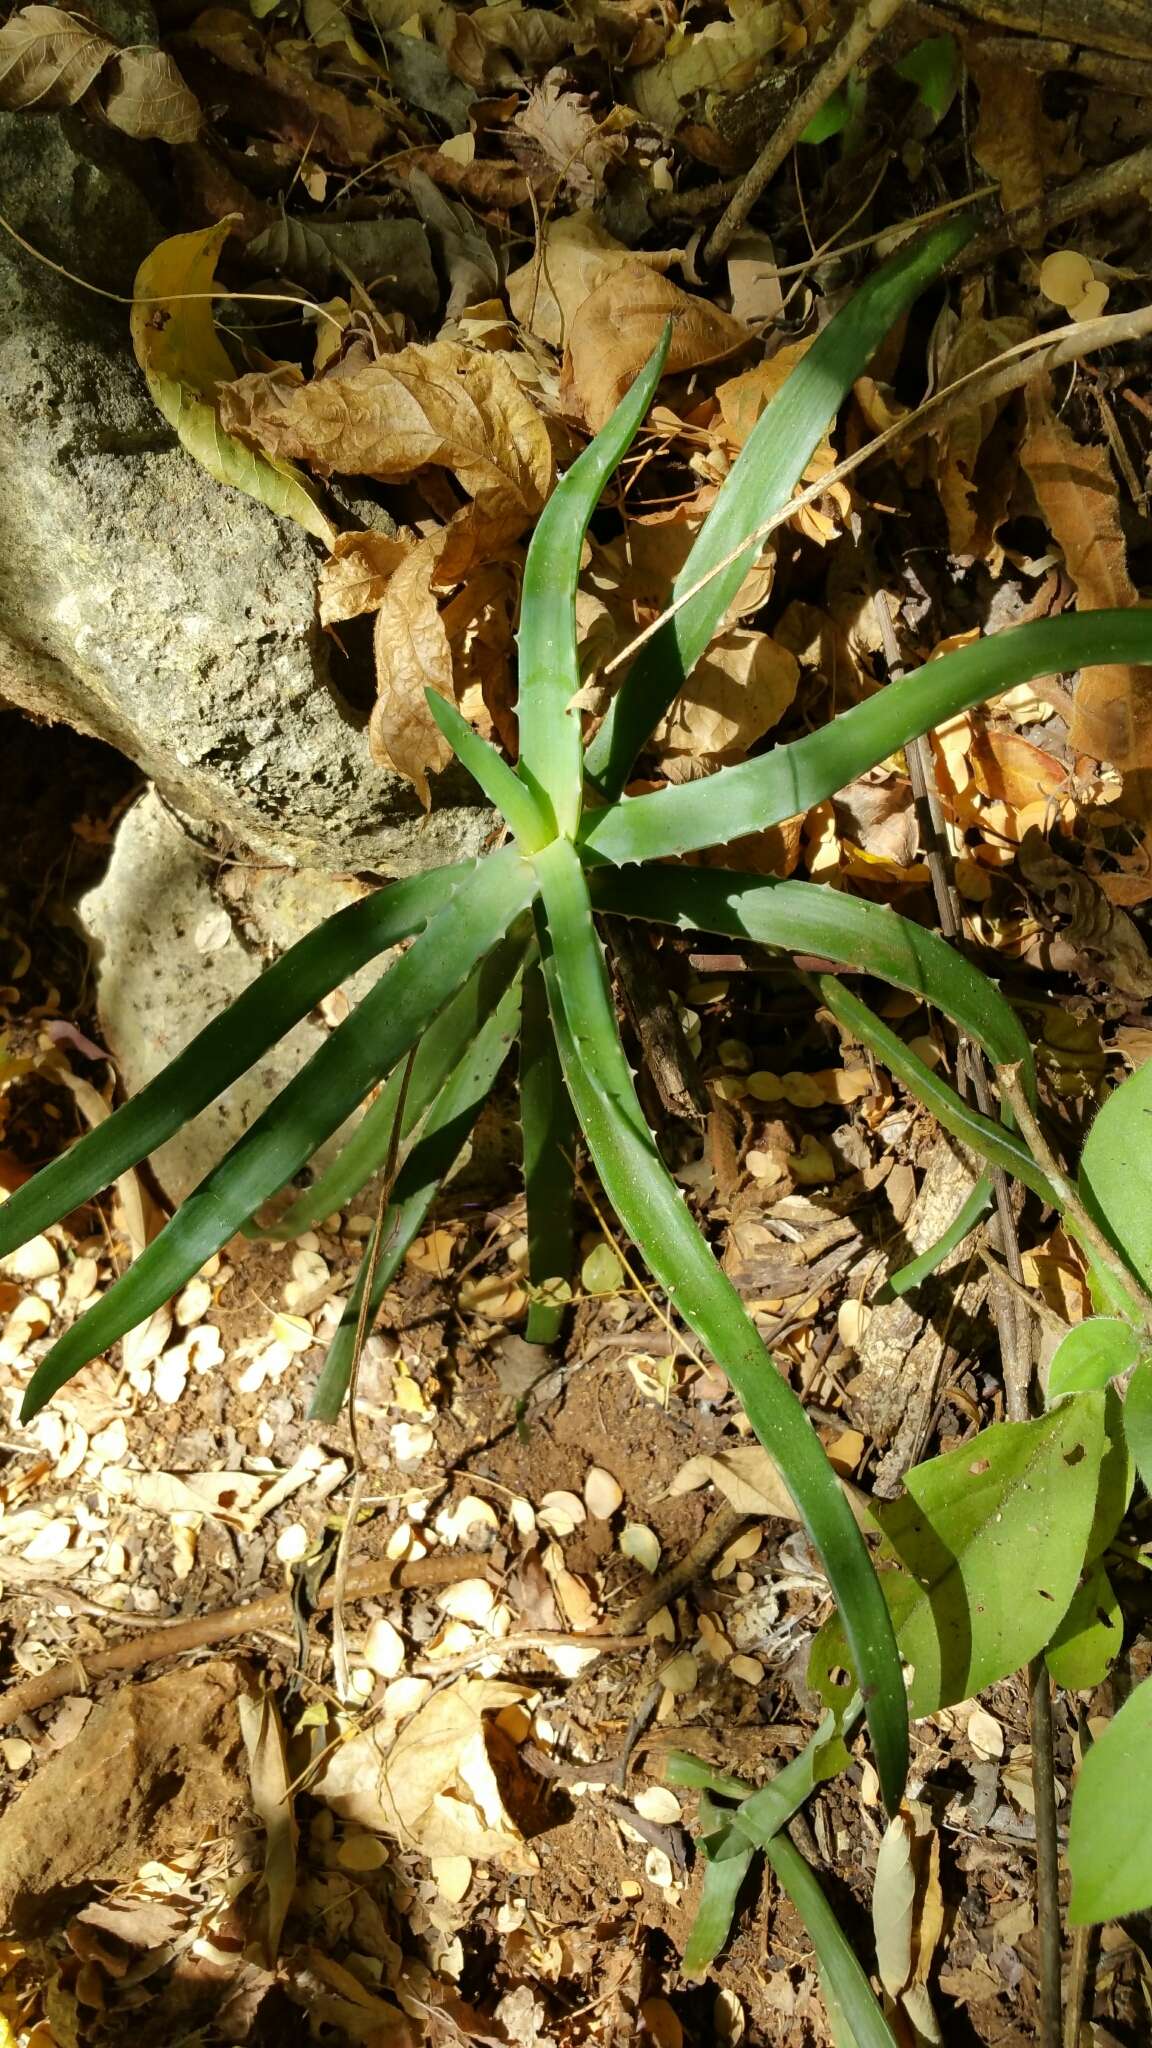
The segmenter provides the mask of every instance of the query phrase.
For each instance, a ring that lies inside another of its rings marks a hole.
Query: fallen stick
[[[248,1633],[281,1627],[292,1620],[291,1596],[285,1593],[267,1595],[182,1622],[168,1621],[148,1632],[83,1658],[75,1657],[9,1687],[0,1698],[0,1728],[73,1693],[87,1691],[94,1680],[114,1672],[128,1672]],[[359,1602],[393,1589],[417,1589],[451,1583],[465,1575],[465,1562],[458,1556],[438,1555],[412,1561],[380,1560],[366,1562],[349,1570],[343,1598]],[[330,1584],[321,1589],[316,1606],[321,1610],[332,1608],[335,1588]],[[474,1577],[483,1573],[482,1560],[466,1561]],[[68,1600],[68,1588],[51,1589],[55,1599]]]

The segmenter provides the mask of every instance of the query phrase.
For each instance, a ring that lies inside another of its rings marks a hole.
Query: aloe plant
[[[513,841],[481,861],[389,887],[298,945],[142,1094],[18,1192],[0,1209],[0,1256],[97,1192],[196,1113],[351,969],[406,936],[412,941],[371,992],[186,1201],[131,1269],[61,1338],[31,1378],[21,1413],[30,1418],[75,1373],[167,1299],[304,1167],[311,1155],[381,1083],[385,1087],[339,1160],[288,1212],[287,1229],[326,1213],[396,1153],[393,1126],[399,1115],[399,1166],[373,1272],[368,1257],[318,1390],[319,1412],[335,1413],[346,1390],[362,1289],[378,1299],[454,1161],[513,1039],[522,1028],[521,1095],[534,1337],[554,1336],[571,1263],[572,1157],[578,1127],[621,1226],[681,1317],[723,1366],[757,1434],[773,1455],[825,1565],[840,1613],[888,1807],[899,1805],[907,1763],[907,1697],[892,1620],[865,1543],[814,1431],[670,1178],[645,1120],[618,1030],[596,922],[599,910],[742,936],[786,952],[814,953],[926,997],[1031,1088],[1030,1049],[1017,1019],[996,988],[935,935],[878,907],[818,887],[666,865],[667,857],[732,839],[814,805],[937,721],[1014,684],[1082,664],[1152,660],[1152,620],[1146,612],[1107,612],[1021,627],[929,664],[811,735],[695,784],[629,799],[623,792],[632,762],[721,621],[767,516],[787,503],[815,444],[880,337],[964,240],[969,228],[953,221],[897,255],[835,319],[760,419],[719,495],[679,581],[681,591],[711,577],[635,664],[586,760],[579,711],[575,597],[583,535],[600,496],[640,425],[662,372],[667,336],[612,417],[557,487],[537,526],[526,561],[520,638],[519,761],[514,769],[441,698],[429,705],[456,752],[501,814]],[[827,977],[822,985],[960,1135],[1043,1190],[1014,1132],[974,1116],[848,993]]]

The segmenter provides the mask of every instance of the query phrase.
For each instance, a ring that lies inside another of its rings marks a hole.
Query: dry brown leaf
[[[445,533],[430,536],[416,545],[388,582],[376,620],[374,644],[378,696],[369,725],[369,742],[373,757],[411,780],[426,810],[431,806],[428,772],[443,769],[452,753],[427,709],[424,693],[429,687],[450,700],[454,699],[452,648],[431,583],[443,551]]]
[[[1049,754],[1016,734],[998,731],[985,731],[975,734],[971,757],[976,786],[983,795],[1002,802],[1015,811],[1055,796],[1064,788],[1067,778],[1065,769]]]
[[[675,1475],[668,1490],[671,1497],[678,1497],[710,1483],[715,1484],[738,1514],[776,1517],[792,1521],[798,1520],[798,1513],[769,1453],[761,1445],[739,1446],[718,1455],[700,1454],[687,1461]]]
[[[72,106],[84,95],[115,51],[117,46],[95,25],[82,16],[43,4],[17,9],[0,28],[0,106],[11,109],[54,110]]]
[[[552,446],[541,416],[501,357],[445,341],[408,347],[346,375],[334,374],[307,382],[290,366],[241,378],[220,391],[221,416],[227,431],[265,452],[286,456],[291,450],[320,473],[363,474],[389,481],[405,481],[429,466],[449,469],[475,503],[452,523],[451,559],[440,563],[441,581],[458,582],[479,553],[490,555],[513,541],[542,507],[552,483]]]
[[[589,100],[574,88],[563,70],[552,70],[534,87],[511,125],[509,141],[514,148],[516,137],[524,137],[539,153],[556,176],[558,185],[583,202],[594,201],[603,195],[607,171],[627,152],[626,128],[636,120],[626,109],[615,108],[602,120],[593,113]]]
[[[266,1969],[274,1969],[278,1959],[281,1935],[295,1889],[297,1836],[283,1728],[274,1696],[266,1690],[257,1698],[241,1693],[237,1702],[249,1767],[253,1807],[266,1833],[262,1877],[255,1896],[253,1959]]]
[[[592,211],[582,210],[550,222],[531,260],[508,275],[506,288],[511,311],[520,325],[555,349],[564,345],[578,309],[598,284],[620,268],[644,262],[659,270],[668,267],[668,254],[639,257],[602,227]]]
[[[485,1717],[524,1700],[525,1689],[508,1683],[465,1677],[429,1697],[386,1748],[374,1728],[355,1734],[332,1750],[311,1789],[339,1813],[430,1857],[466,1856],[477,1862],[498,1862],[511,1874],[529,1874],[539,1865],[505,1808],[491,1758]]]
[[[178,45],[191,77],[205,71],[205,94],[247,129],[253,127],[276,136],[302,155],[313,155],[328,163],[364,168],[380,155],[391,132],[391,123],[378,105],[355,103],[336,87],[322,83],[313,75],[318,53],[305,41],[270,42],[260,25],[236,10],[214,6],[198,16]],[[250,77],[262,82],[257,94],[243,82]]]
[[[199,105],[168,53],[156,48],[128,49],[116,55],[107,72],[100,91],[105,115],[113,125],[137,139],[158,139],[173,145],[193,143],[200,131],[202,119]]]
[[[799,664],[791,653],[766,634],[735,627],[713,642],[654,734],[652,743],[661,754],[686,754],[713,764],[735,754],[744,754],[779,721],[794,699],[799,677]]]
[[[664,374],[681,373],[726,356],[752,339],[747,329],[704,298],[695,297],[635,259],[598,285],[581,304],[570,327],[564,377],[591,431],[599,431],[658,344],[667,321],[672,320],[672,334]]]
[[[1034,386],[1029,389],[1029,429],[1020,457],[1043,515],[1063,553],[1067,570],[1077,590],[1077,608],[1129,607],[1140,602],[1129,573],[1119,513],[1117,485],[1106,446],[1082,446],[1052,410],[1047,394]],[[1121,770],[1152,768],[1152,666],[1112,666],[1084,667],[1075,692],[1071,742],[1074,749],[1108,761]]]
[[[1006,400],[991,399],[960,414],[945,427],[936,441],[937,484],[948,522],[950,548],[961,556],[988,553],[998,517],[1003,517],[1016,468],[1013,462],[1006,482],[980,462],[982,454]],[[969,280],[963,290],[959,325],[938,366],[938,381],[942,386],[975,371],[1005,349],[1028,337],[1031,327],[1025,319],[1013,317],[986,319],[983,314],[985,291],[983,279]]]
[[[642,116],[668,134],[674,133],[684,116],[685,104],[700,94],[728,94],[752,83],[767,59],[781,55],[787,44],[780,0],[760,0],[760,4],[731,10],[733,18],[712,22],[700,29],[674,28],[659,60],[634,72],[628,95]]]
[[[572,46],[572,27],[563,15],[536,8],[521,8],[512,0],[504,0],[504,4],[488,5],[472,13],[456,12],[446,55],[454,72],[479,91],[516,86],[520,81],[510,57],[526,68],[538,71],[551,66]]]
[[[985,50],[975,37],[965,45],[969,69],[980,95],[980,119],[972,140],[972,153],[988,176],[1000,183],[1000,204],[1005,211],[1039,204],[1052,184],[1074,174],[1082,161],[1067,141],[1067,124],[1050,119],[1043,110],[1043,76],[1025,66],[1006,63],[1000,51]]]
[[[320,572],[318,591],[321,623],[325,626],[376,610],[382,602],[388,581],[412,551],[414,543],[377,531],[354,531],[340,534]]]
[[[716,395],[728,443],[737,451],[743,447],[762,413],[811,346],[812,337],[780,347],[773,355],[751,369],[725,381],[717,387]]]

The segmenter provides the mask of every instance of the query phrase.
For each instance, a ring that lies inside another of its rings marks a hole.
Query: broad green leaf
[[[1053,1682],[1069,1690],[1091,1690],[1102,1682],[1123,1644],[1123,1623],[1119,1605],[1105,1567],[1097,1563],[1082,1584],[1044,1654]]]
[[[1044,1648],[1073,1598],[1093,1533],[1108,1450],[1105,1396],[1080,1394],[1032,1423],[993,1425],[960,1448],[910,1470],[904,1498],[876,1509],[872,1518],[884,1537],[883,1557],[897,1557],[905,1569],[880,1571],[902,1656],[915,1667],[908,1698],[913,1716],[925,1715],[969,1697],[1014,1671]],[[809,1660],[808,1681],[832,1709],[843,1711],[847,1689],[830,1677],[837,1669],[854,1667],[837,1615],[817,1633]],[[1110,1513],[1116,1505],[1115,1479],[1109,1477]]]
[[[525,974],[520,1049],[519,1092],[528,1240],[528,1279],[537,1291],[559,1281],[569,1293],[573,1262],[573,1220],[578,1127],[564,1080],[548,1009],[547,993],[538,956],[534,956]],[[530,1302],[525,1334],[528,1343],[554,1344],[563,1325],[565,1300],[538,1297]]]
[[[385,1293],[424,1222],[435,1194],[451,1171],[496,1080],[516,1034],[520,1005],[519,982],[508,988],[497,1009],[488,1015],[431,1107],[419,1135],[398,1171],[382,1224],[379,1255],[373,1279],[366,1329],[371,1331]],[[308,1411],[311,1419],[333,1421],[338,1417],[349,1387],[361,1304],[371,1253],[366,1247],[357,1280],[331,1344]]]
[[[1093,1316],[1071,1329],[1061,1341],[1051,1360],[1047,1391],[1048,1405],[1062,1396],[1079,1392],[1103,1389],[1117,1375],[1128,1371],[1137,1361],[1141,1347],[1141,1336],[1130,1324],[1118,1317]]]
[[[643,1115],[620,1038],[585,879],[573,846],[561,838],[534,858],[546,919],[541,948],[553,1021],[568,1086],[602,1183],[620,1220],[673,1304],[727,1372],[754,1430],[775,1460],[824,1563],[859,1664],[882,1788],[891,1806],[899,1802],[907,1763],[907,1715],[903,1681],[888,1614],[865,1544],[827,1459],[795,1396],[764,1346],[746,1310],[688,1213],[682,1194],[667,1172]]]
[[[1124,1427],[1127,1444],[1146,1491],[1152,1494],[1152,1354],[1146,1353],[1141,1358],[1129,1384],[1124,1403]]]
[[[1146,1289],[1152,1289],[1152,1065],[1151,1061],[1138,1068],[1108,1097],[1091,1127],[1082,1151],[1079,1175],[1080,1193],[1090,1211],[1123,1253]]]
[[[1093,1522],[1105,1442],[1105,1405],[1102,1393],[1078,1394],[1034,1422],[996,1424],[959,1448],[908,1471],[905,1497],[876,1511],[885,1542],[917,1583],[919,1596],[899,1621],[900,1652],[915,1667],[910,1689],[911,1711],[920,1716],[973,1696],[1027,1662],[1045,1646],[1074,1596]]]
[[[930,662],[848,710],[814,733],[694,782],[623,800],[606,810],[586,813],[581,842],[588,858],[619,864],[695,851],[743,837],[803,813],[906,745],[908,741],[990,696],[1035,678],[1084,666],[1152,662],[1152,611],[1137,608],[1079,613],[1010,628]],[[1140,1236],[1145,1256],[1152,1256],[1152,1223],[1146,1222]],[[1144,1089],[1152,1088],[1152,1073],[1144,1068]],[[1141,1172],[1146,1186],[1150,1170],[1145,1156]],[[1129,1151],[1140,1149],[1131,1131]],[[795,375],[810,362],[815,349],[803,361]]]
[[[292,518],[330,548],[337,530],[323,511],[314,486],[292,463],[259,455],[222,429],[217,412],[217,387],[233,380],[236,372],[217,334],[212,315],[216,263],[230,230],[227,218],[207,229],[168,238],[147,256],[136,275],[131,322],[133,347],[155,404],[176,432],[185,450],[218,481],[257,499],[274,512]]]
[[[711,931],[793,952],[814,953],[867,972],[929,1000],[982,1045],[996,1064],[1021,1064],[1030,1095],[1034,1090],[1033,1056],[1023,1027],[995,985],[941,938],[891,910],[813,883],[762,878],[716,869],[630,867],[622,870],[594,869],[589,879],[597,909],[686,929]]]
[[[173,1296],[273,1193],[286,1184],[372,1087],[400,1061],[427,1023],[461,986],[477,959],[492,948],[533,900],[533,874],[509,848],[488,857],[471,872],[423,932],[184,1203],[176,1215],[120,1280],[65,1332],[36,1371],[24,1395],[22,1418],[27,1420],[84,1365]]]
[[[939,121],[948,110],[955,96],[960,74],[960,62],[955,38],[945,34],[921,41],[894,65],[895,74],[916,84],[920,103]]]
[[[398,1065],[340,1153],[313,1185],[267,1228],[246,1231],[253,1237],[284,1241],[296,1238],[345,1206],[386,1163],[391,1152],[408,1140],[462,1061],[520,971],[531,937],[531,920],[527,916],[479,964],[461,990],[423,1030],[410,1066],[407,1061]],[[401,1101],[400,1126],[394,1147],[393,1130]]]
[[[219,1095],[336,986],[383,951],[419,931],[441,909],[471,870],[463,863],[387,887],[335,914],[294,946],[195,1038],[147,1087],[0,1205],[0,1258],[110,1184],[119,1174],[151,1154]]]
[[[578,826],[582,801],[583,755],[580,715],[571,704],[580,687],[576,632],[575,601],[584,536],[595,507],[637,432],[662,376],[672,331],[670,320],[653,354],[600,432],[556,485],[536,525],[525,564],[519,638],[519,694],[517,707],[520,751],[517,774],[542,801],[562,831],[571,837]]]
[[[1135,1474],[1125,1435],[1123,1405],[1115,1389],[1110,1386],[1104,1390],[1105,1445],[1102,1455],[1092,1522],[1085,1550],[1084,1564],[1091,1565],[1102,1556],[1114,1538],[1127,1510],[1132,1493]]]
[[[587,754],[587,774],[607,800],[617,798],[627,783],[634,760],[674,700],[721,623],[760,547],[758,539],[741,546],[770,516],[786,504],[835,413],[887,331],[972,234],[973,220],[952,220],[899,251],[868,280],[822,332],[762,414],[724,484],[671,591],[673,599],[691,590],[715,569],[717,573],[673,615],[639,653]],[[715,840],[714,824],[705,844]]]
[[[1152,1747],[1152,1679],[1143,1680],[1084,1758],[1072,1800],[1068,1850],[1073,1885],[1068,1916],[1072,1925],[1081,1926],[1117,1918],[1152,1906]]]

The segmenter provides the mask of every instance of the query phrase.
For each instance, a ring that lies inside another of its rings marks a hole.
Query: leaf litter
[[[36,119],[63,107],[182,151],[173,228],[140,272],[132,326],[142,372],[190,456],[315,536],[320,607],[339,677],[343,625],[374,614],[375,702],[365,743],[429,801],[447,756],[422,696],[430,684],[513,754],[512,642],[525,539],[548,493],[673,318],[671,361],[647,430],[590,535],[582,613],[593,717],[601,671],[650,622],[754,419],[888,235],[965,192],[964,142],[1007,206],[1027,206],[1147,140],[1146,103],[1098,82],[1070,99],[1058,56],[1014,62],[986,26],[958,25],[962,104],[920,95],[911,20],[869,54],[846,125],[799,145],[714,276],[693,239],[724,202],[701,191],[739,176],[838,27],[830,10],[709,4],[679,19],[640,0],[547,9],[306,1],[301,17],[215,9],[134,50],[75,13],[25,6],[0,28],[0,104]],[[409,1575],[355,1610],[352,1699],[333,1710],[316,1614],[256,1638],[263,1689],[230,1659],[233,1770],[202,1830],[141,1841],[100,1814],[79,1878],[115,1888],[56,1928],[51,1966],[13,1944],[0,1955],[0,2011],[37,2039],[117,2038],[143,1988],[172,2037],[228,1989],[240,2040],[277,1988],[343,2038],[393,2040],[826,2039],[817,1975],[787,1904],[773,1897],[763,1935],[741,1925],[713,1983],[689,1996],[675,1973],[693,1904],[660,1759],[672,1740],[758,1777],[800,1746],[811,1706],[794,1672],[827,1602],[790,1506],[712,1372],[657,1323],[588,1216],[566,1391],[545,1379],[514,1422],[508,1342],[525,1310],[522,1215],[500,1188],[500,1129],[406,1263],[365,1354],[361,1402],[380,1478],[367,1547]],[[1148,399],[1138,358],[1121,352],[983,401],[821,493],[828,469],[924,396],[1056,323],[1140,303],[1140,204],[1027,231],[883,345],[807,474],[819,493],[771,538],[709,660],[656,736],[644,783],[689,779],[872,692],[889,672],[873,597],[885,591],[903,657],[927,658],[980,629],[1096,603],[1138,603],[1147,584]],[[347,1214],[283,1253],[236,1245],[39,1421],[0,1479],[0,1559],[16,1681],[121,1639],[120,1619],[150,1625],[310,1582],[344,1498],[348,1444],[303,1422],[309,1385],[364,1242],[365,1216]],[[867,1494],[879,1453],[951,1447],[994,1412],[987,1323],[891,1326],[873,1298],[882,1248],[917,1228],[940,1140],[905,1098],[795,992],[770,1016],[754,957],[693,953],[691,940],[660,953],[711,1102],[702,1130],[669,1129],[683,1185],[711,1218],[727,1267],[811,1404],[846,1484]],[[1143,670],[1042,681],[945,727],[932,741],[942,839],[971,940],[1028,1011],[1053,1097],[1080,1118],[1126,1064],[1147,1056],[1149,854]],[[878,1857],[876,1953],[885,1990],[923,2035],[942,2011],[989,2041],[1035,2022],[1026,1732],[1020,1691],[1004,1683],[920,1726],[917,1770],[950,1798],[937,1829],[913,1806],[880,1838],[867,1770],[812,1803],[817,1845],[863,1901]],[[804,876],[935,916],[910,764],[902,757],[804,819],[726,851],[725,864]],[[140,1189],[33,1242],[0,1277],[0,1372],[13,1408],[32,1365],[154,1222]],[[115,1078],[86,1079],[42,1027],[61,995],[35,986],[38,937],[8,953],[2,1154],[9,1177],[35,1158],[46,1103],[92,1120]],[[48,1785],[54,1758],[99,1759],[104,1706],[126,1713],[150,1683],[134,1678],[92,1703],[76,1688],[27,1719],[3,1750],[15,1786]],[[1058,1231],[1025,1251],[1025,1280],[1063,1327],[1088,1312],[1079,1259]],[[649,1677],[656,1695],[632,1765],[630,1821],[597,1772],[628,1735]],[[924,1057],[952,1058],[922,1007],[891,998],[886,1015]],[[1118,1959],[1097,1978],[1103,2022],[1134,2009],[1140,1966]],[[650,1595],[642,1656],[609,1647],[615,1620]],[[906,1359],[941,1393],[917,1437]],[[717,1528],[723,1539],[683,1588],[665,1577]],[[237,1800],[261,1825],[229,1846],[213,1833]],[[940,1866],[970,1895],[954,1927],[942,1918]],[[469,1964],[476,1941],[499,1949],[491,1983]],[[179,1672],[189,1701],[215,1663]]]

